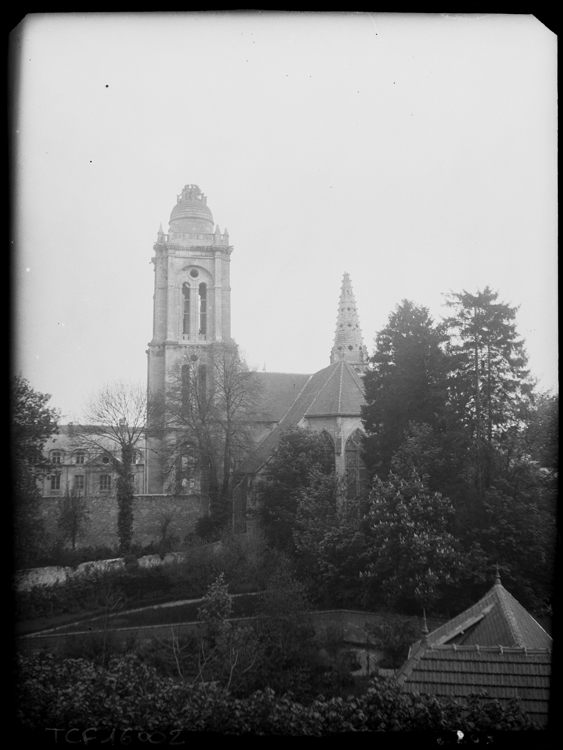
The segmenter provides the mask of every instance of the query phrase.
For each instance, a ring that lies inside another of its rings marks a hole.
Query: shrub
[[[410,646],[421,637],[421,627],[411,619],[407,619],[393,613],[386,613],[381,615],[381,619],[377,622],[366,625],[366,631],[371,645],[384,652],[384,657],[378,665],[382,667],[394,669],[400,668],[407,658]]]
[[[469,697],[465,704],[406,693],[392,680],[373,679],[365,696],[326,699],[321,695],[307,707],[289,695],[278,695],[270,687],[238,699],[216,685],[191,686],[159,674],[135,655],[113,657],[106,668],[83,659],[57,659],[50,654],[19,657],[16,693],[18,720],[23,728],[48,728],[96,727],[99,732],[106,729],[108,736],[98,734],[98,740],[107,739],[112,729],[144,732],[174,727],[185,730],[240,734],[327,735],[346,732],[400,731],[433,732],[456,739],[460,729],[469,741],[479,741],[479,733],[531,729],[533,725],[515,700],[504,706],[482,694]]]

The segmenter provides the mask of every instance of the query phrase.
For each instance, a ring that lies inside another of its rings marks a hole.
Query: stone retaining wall
[[[88,576],[93,573],[125,569],[125,558],[112,559],[86,562],[79,565],[75,568],[54,566],[17,571],[15,575],[15,585],[17,590],[29,590],[37,586],[48,586],[58,583],[63,583],[77,576]],[[139,566],[143,568],[149,568],[182,561],[185,557],[180,553],[168,553],[162,560],[159,555],[148,555],[137,559]]]
[[[134,497],[133,516],[133,542],[143,545],[159,541],[162,533],[162,526],[165,519],[170,518],[167,530],[167,537],[175,537],[180,543],[193,528],[196,522],[207,510],[207,499],[198,496],[150,495],[138,495]],[[87,504],[88,518],[84,535],[77,540],[77,547],[94,546],[107,546],[114,547],[118,546],[117,523],[118,508],[116,497],[89,496],[85,498]],[[59,498],[42,498],[41,503],[41,511],[45,524],[45,529],[50,538],[55,540],[58,536]]]

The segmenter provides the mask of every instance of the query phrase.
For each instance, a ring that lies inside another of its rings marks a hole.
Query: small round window
[[[190,272],[190,276],[193,278],[197,278],[199,275],[199,273],[196,269],[192,269]]]
[[[109,462],[109,458],[106,456],[105,455],[102,459],[102,461],[104,464],[108,464]]]

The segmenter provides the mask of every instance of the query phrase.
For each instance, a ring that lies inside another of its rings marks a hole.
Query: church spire
[[[331,353],[331,364],[340,361],[345,361],[363,370],[367,364],[367,353],[363,343],[352,285],[348,273],[344,273],[341,290],[334,344]]]

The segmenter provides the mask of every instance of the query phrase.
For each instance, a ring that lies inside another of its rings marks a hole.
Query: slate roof
[[[311,376],[307,374],[298,374],[266,372],[255,372],[254,376],[260,384],[261,405],[259,409],[259,421],[277,422],[282,418]]]
[[[494,585],[481,600],[428,635],[428,643],[437,645],[446,644],[490,646],[523,647],[530,649],[552,649],[552,638],[512,595],[505,589],[498,578]]]
[[[542,728],[547,727],[548,720],[551,667],[551,652],[547,649],[506,648],[502,647],[459,646],[453,645],[421,646],[395,676],[406,691],[433,695],[439,698],[451,698],[464,701],[470,694],[486,690],[489,696],[505,704],[512,698],[519,698],[523,710]]]
[[[491,697],[506,703],[511,697],[520,697],[523,709],[541,726],[546,726],[548,718],[552,638],[503,586],[498,576],[494,585],[485,596],[474,605],[438,628],[411,647],[407,661],[396,674],[397,681],[408,691],[458,699],[465,699],[469,694],[486,690]]]
[[[274,429],[266,437],[257,448],[246,468],[246,472],[255,472],[262,466],[276,448],[283,433],[290,429],[295,428],[304,417],[360,416],[360,407],[364,400],[364,393],[361,378],[346,361],[338,361],[310,376]]]

